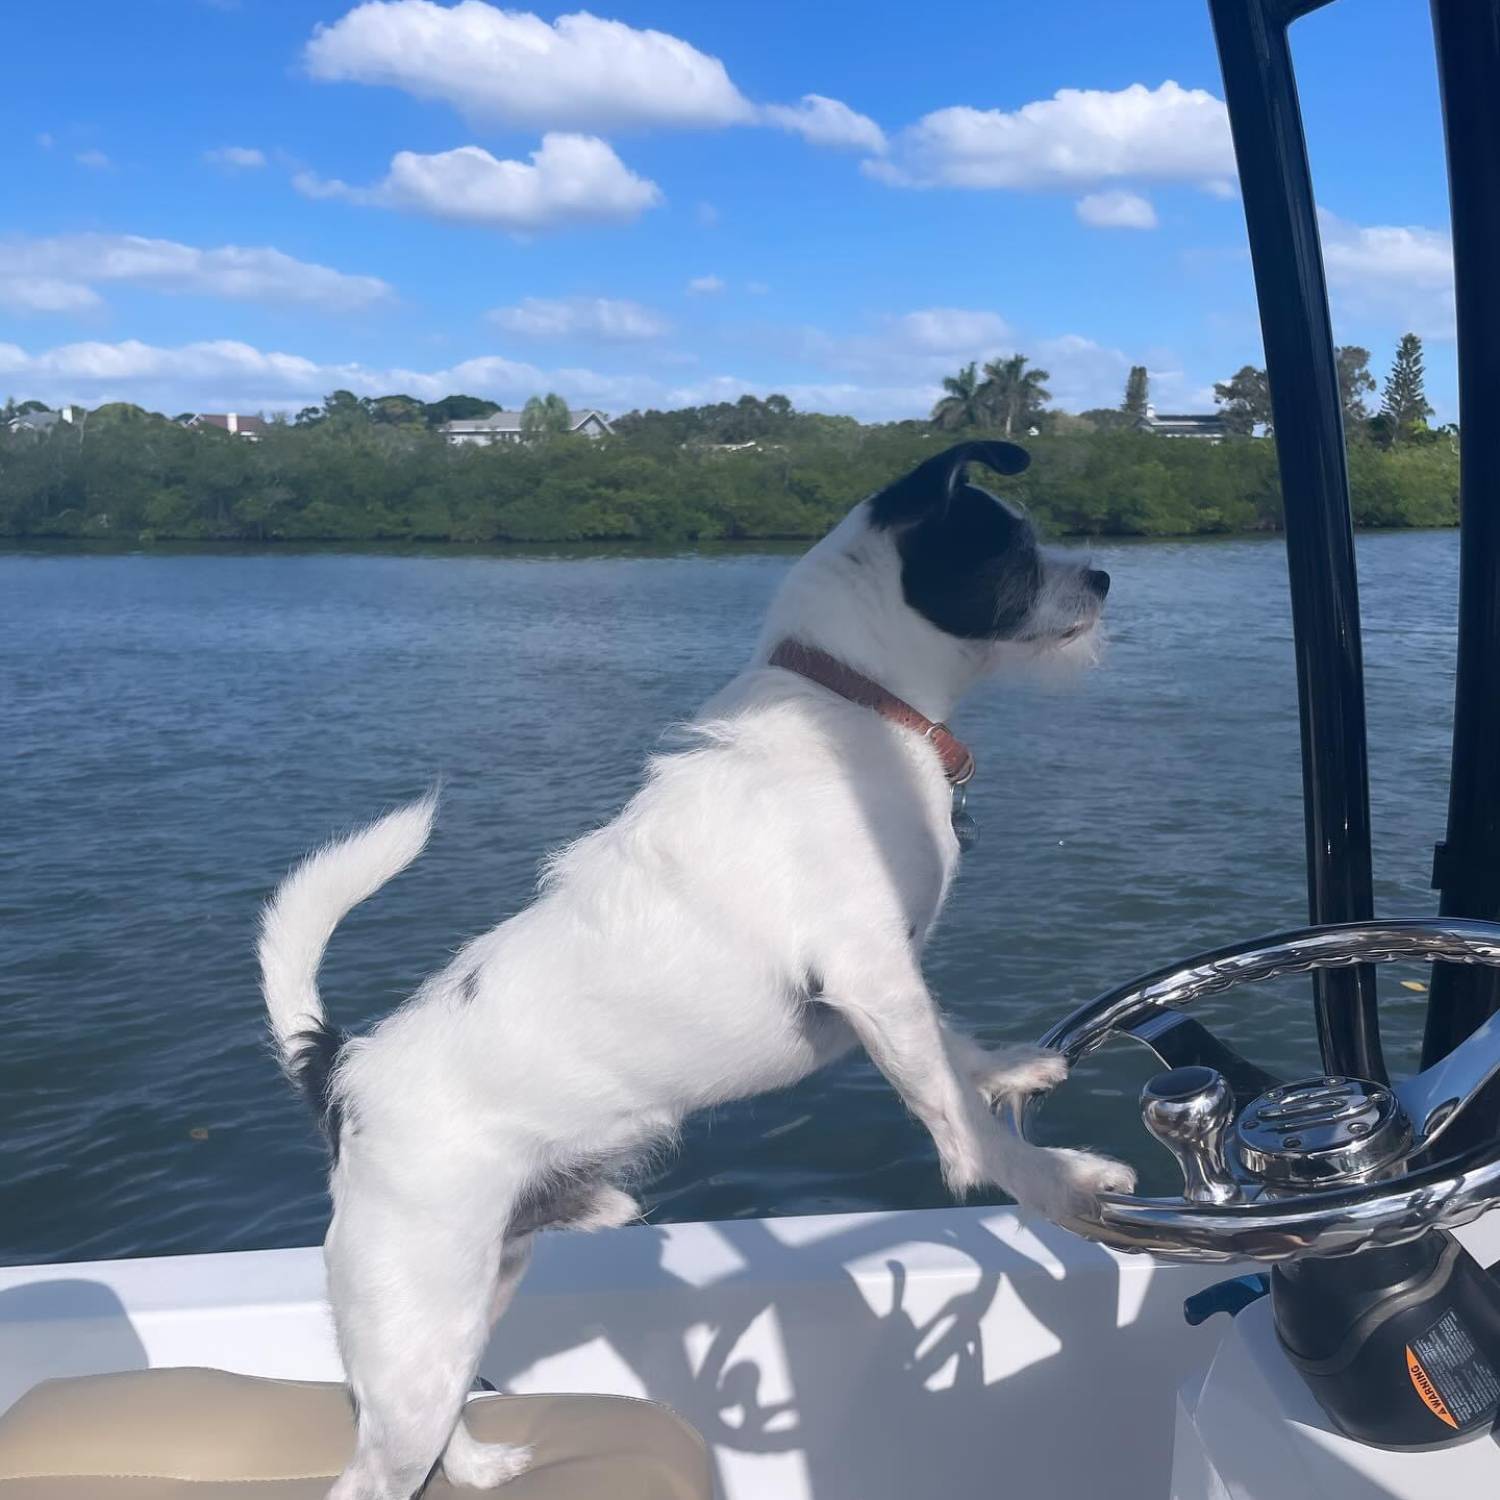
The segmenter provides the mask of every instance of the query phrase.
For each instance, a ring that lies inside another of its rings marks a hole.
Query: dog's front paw
[[[1061,1053],[1031,1044],[1019,1044],[987,1051],[976,1048],[969,1060],[969,1078],[991,1106],[1008,1097],[1022,1097],[1049,1091],[1065,1080],[1068,1074],[1068,1063]]]
[[[443,1474],[450,1484],[461,1488],[492,1489],[518,1477],[529,1468],[533,1460],[533,1450],[528,1446],[505,1444],[487,1444],[469,1439],[451,1446],[442,1460]]]
[[[1136,1172],[1128,1164],[1101,1154],[1069,1148],[1054,1148],[1053,1155],[1067,1158],[1068,1168],[1066,1175],[1069,1190],[1092,1201],[1107,1193],[1128,1193],[1133,1191],[1136,1184]]]
[[[1091,1217],[1100,1195],[1108,1193],[1128,1193],[1134,1189],[1137,1174],[1127,1164],[1100,1154],[1069,1148],[1046,1148],[1040,1150],[1026,1181],[1011,1188],[1021,1206],[1052,1220]]]

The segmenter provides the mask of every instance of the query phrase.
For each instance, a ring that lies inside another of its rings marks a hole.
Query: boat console
[[[1500,1140],[1465,1145],[1454,1128],[1500,1068],[1500,1021],[1492,1017],[1450,1053],[1411,1078],[1393,1085],[1339,1074],[1282,1081],[1248,1061],[1188,1013],[1194,1001],[1254,981],[1314,969],[1408,959],[1500,966],[1500,924],[1452,919],[1355,923],[1308,929],[1200,956],[1113,990],[1077,1010],[1042,1040],[1074,1063],[1114,1038],[1144,1044],[1167,1069],[1147,1082],[1140,1100],[1144,1127],[1178,1160],[1184,1185],[1179,1198],[1105,1197],[1090,1215],[1064,1221],[1077,1233],[1120,1250],[1190,1261],[1266,1261],[1271,1323],[1289,1371],[1298,1371],[1335,1430],[1345,1438],[1390,1449],[1428,1449],[1489,1433],[1500,1407],[1500,1284],[1448,1232],[1480,1216],[1500,1198]],[[1039,1102],[1011,1122],[1023,1134],[1033,1127]],[[1488,1444],[1500,1480],[1500,1447]]]
[[[1174,1260],[1265,1262],[1269,1269],[1189,1298],[1189,1322],[1227,1311],[1231,1320],[1205,1369],[1179,1391],[1172,1500],[1267,1500],[1301,1493],[1350,1500],[1418,1500],[1500,1493],[1500,1283],[1454,1236],[1500,1198],[1500,615],[1500,430],[1482,420],[1500,389],[1500,0],[1431,0],[1452,202],[1460,403],[1460,602],[1448,831],[1433,864],[1441,916],[1414,920],[1375,920],[1360,619],[1341,402],[1316,207],[1292,59],[1290,26],[1331,0],[1210,0],[1257,288],[1284,504],[1299,694],[1310,924],[1307,928],[1202,955],[1117,988],[1074,1012],[1043,1039],[1074,1062],[1117,1036],[1145,1045],[1166,1066],[1140,1097],[1144,1127],[1178,1159],[1183,1187],[1178,1198],[1109,1197],[1067,1227],[1106,1246]],[[1280,1079],[1245,1059],[1187,1012],[1195,1001],[1248,983],[1306,971],[1313,976],[1313,1012],[1323,1067],[1317,1077]],[[1393,1083],[1381,1049],[1375,965],[1421,959],[1435,964],[1419,1072]],[[1024,1135],[1036,1126],[1035,1104],[1009,1122]]]

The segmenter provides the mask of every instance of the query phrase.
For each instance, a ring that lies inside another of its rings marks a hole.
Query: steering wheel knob
[[[1272,1088],[1251,1102],[1241,1115],[1236,1131],[1237,1152],[1245,1171],[1271,1190],[1302,1191],[1360,1183],[1398,1171],[1413,1147],[1413,1125],[1391,1088],[1354,1078],[1324,1077]]]
[[[1143,1120],[1150,1133],[1176,1156],[1184,1179],[1183,1198],[1189,1202],[1224,1204],[1239,1198],[1239,1187],[1227,1163],[1225,1145],[1234,1114],[1234,1099],[1227,1081],[1215,1068],[1199,1065],[1178,1067],[1154,1076],[1144,1087],[1141,1097]]]

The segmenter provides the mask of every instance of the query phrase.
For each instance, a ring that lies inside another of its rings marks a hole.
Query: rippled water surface
[[[378,1018],[458,944],[526,902],[540,854],[612,814],[665,723],[689,712],[742,660],[789,556],[736,553],[700,556],[4,555],[0,571],[0,1262],[307,1244],[324,1228],[323,1161],[309,1122],[264,1053],[252,950],[256,910],[289,863],[311,844],[445,778],[444,816],[425,859],[340,928],[324,971],[324,994],[341,1023]],[[1115,576],[1105,665],[1078,681],[993,684],[956,716],[981,765],[971,804],[984,830],[929,950],[927,969],[944,1006],[988,1040],[1033,1038],[1076,1001],[1161,962],[1301,920],[1305,912],[1295,699],[1284,554],[1275,539],[1101,547],[1095,555]],[[648,1191],[657,1219],[690,1219],[943,1202],[930,1145],[865,1061],[853,1058],[799,1088],[695,1121]],[[1364,536],[1359,549],[1368,659],[1379,911],[1428,912],[1431,846],[1442,830],[1451,703],[1457,537],[1437,533]],[[1130,1100],[1145,1064],[1105,1055],[1064,1092],[1051,1128],[1155,1164]],[[1215,1001],[1210,1019],[1271,1066],[1314,1066],[1306,986],[1299,981]],[[1382,976],[1396,1061],[1414,1051],[1422,997]]]

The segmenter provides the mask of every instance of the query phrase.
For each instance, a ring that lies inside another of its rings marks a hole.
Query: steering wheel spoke
[[[1500,1016],[1492,1016],[1452,1051],[1422,1073],[1395,1086],[1394,1091],[1413,1124],[1416,1150],[1428,1150],[1460,1113],[1464,1106],[1500,1068]]]

